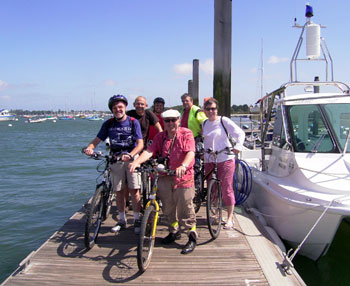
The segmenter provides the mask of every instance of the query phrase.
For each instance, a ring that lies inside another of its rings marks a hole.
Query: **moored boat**
[[[334,81],[332,72],[332,79],[328,81],[328,64],[326,70],[325,81],[303,82],[297,80],[296,65],[304,31],[309,32],[315,39],[309,38],[314,49],[318,44],[318,50],[322,52],[322,60],[333,63],[326,46],[319,47],[324,44],[318,33],[313,35],[315,24],[310,21],[311,15],[307,14],[307,21],[302,29],[298,44],[291,61],[291,80],[260,100],[260,132],[261,148],[253,150],[247,149],[242,152],[241,157],[250,165],[253,175],[253,190],[246,204],[255,209],[265,218],[267,224],[273,228],[281,238],[297,249],[293,252],[286,254],[287,261],[291,261],[297,252],[314,260],[327,253],[342,219],[350,217],[350,89],[347,84]],[[318,60],[317,52],[307,50],[308,61]],[[273,127],[272,142],[266,146],[268,131],[272,123]],[[299,92],[302,87],[306,92]],[[292,93],[296,89],[298,93]]]
[[[28,118],[27,121],[27,123],[41,123],[46,121],[47,119],[48,118],[38,117],[31,117],[33,118]]]
[[[4,121],[15,120],[16,118],[16,116],[14,115],[9,113],[8,110],[4,109],[0,109],[0,121]]]

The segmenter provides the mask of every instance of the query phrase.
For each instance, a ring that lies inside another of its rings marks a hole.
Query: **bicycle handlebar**
[[[175,170],[165,169],[165,166],[162,164],[156,164],[153,162],[150,164],[148,164],[135,168],[135,171],[141,173],[146,171],[147,172],[159,173],[166,174],[171,176],[176,174],[176,172]]]
[[[122,155],[129,155],[132,160],[133,158],[129,152],[123,152],[116,154],[103,154],[102,152],[98,151],[99,152],[94,152],[90,155],[86,154],[85,152],[87,148],[83,147],[81,151],[83,153],[95,160],[103,160],[105,159],[110,162],[113,163],[120,161],[122,161]]]
[[[204,153],[208,153],[208,154],[217,156],[219,154],[223,152],[226,152],[226,154],[231,155],[233,155],[234,154],[233,149],[235,148],[226,147],[225,148],[219,151],[213,151],[213,149],[209,148],[205,150],[204,149]]]

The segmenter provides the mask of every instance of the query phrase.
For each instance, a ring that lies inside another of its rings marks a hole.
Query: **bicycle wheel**
[[[195,195],[193,199],[194,208],[196,213],[198,212],[201,206],[203,194],[202,195],[203,189],[203,174],[201,171],[195,174]]]
[[[209,230],[209,231],[213,239],[216,239],[220,233],[222,220],[222,200],[220,187],[219,182],[215,180],[211,180],[209,183],[207,194],[207,222]]]
[[[94,245],[96,241],[100,228],[103,219],[103,215],[102,215],[104,207],[103,185],[102,185],[97,188],[97,189],[93,197],[90,207],[88,211],[87,216],[85,227],[85,235],[84,240],[86,248],[91,249]]]
[[[141,273],[145,271],[149,265],[151,260],[154,245],[155,241],[155,236],[153,236],[153,231],[156,221],[156,211],[154,205],[150,205],[145,211],[142,221],[141,226],[141,230],[139,238],[138,246],[137,251],[137,261],[139,270]]]
[[[105,220],[109,217],[113,202],[114,198],[115,200],[115,195],[110,188],[110,190],[105,189],[104,196],[104,204],[103,221]]]

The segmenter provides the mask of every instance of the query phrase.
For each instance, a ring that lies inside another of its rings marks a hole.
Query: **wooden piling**
[[[215,0],[214,5],[214,75],[213,92],[214,96],[219,102],[219,114],[230,117],[231,109],[231,52],[232,30],[232,0]]]

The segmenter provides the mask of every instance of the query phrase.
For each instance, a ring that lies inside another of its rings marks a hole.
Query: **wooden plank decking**
[[[161,223],[158,227],[156,246],[149,269],[141,275],[137,271],[136,250],[137,238],[134,234],[131,226],[118,235],[111,233],[110,228],[115,224],[115,215],[104,222],[97,244],[94,248],[88,251],[84,248],[83,235],[85,219],[84,208],[72,216],[70,220],[35,252],[23,262],[25,266],[19,267],[2,285],[107,285],[124,283],[130,285],[291,285],[305,285],[298,275],[284,275],[276,266],[281,260],[270,241],[263,237],[246,214],[236,215],[236,229],[231,231],[222,230],[218,239],[212,241],[206,225],[205,214],[205,208],[202,207],[197,217],[198,223],[197,228],[200,236],[198,245],[194,252],[188,255],[181,255],[180,252],[187,239],[184,234],[182,239],[173,244],[165,246],[161,244],[161,238],[167,235],[167,227]],[[251,249],[254,244],[259,248],[258,252]],[[259,239],[265,243],[260,245]],[[130,224],[132,219],[128,215]],[[266,255],[260,252],[271,254]]]

